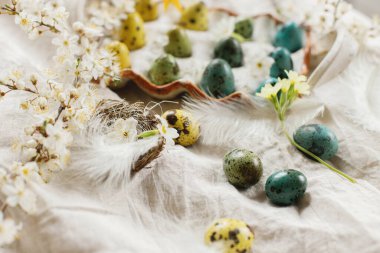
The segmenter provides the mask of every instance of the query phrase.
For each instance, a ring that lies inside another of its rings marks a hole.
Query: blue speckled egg
[[[232,37],[228,37],[230,38],[223,39],[219,41],[215,48],[214,53],[214,58],[219,58],[224,60],[228,62],[232,68],[239,67],[243,66],[243,57],[244,59],[242,48],[240,42],[236,39]]]
[[[304,32],[302,28],[294,22],[289,22],[281,27],[276,34],[273,43],[274,46],[287,48],[291,53],[295,52],[302,48],[304,44]]]
[[[303,196],[306,190],[307,186],[307,179],[304,174],[296,170],[291,169],[274,172],[267,180],[265,186],[265,191],[267,196],[271,202],[277,205],[283,206],[287,206],[293,204]]]
[[[290,52],[285,48],[278,47],[269,55],[274,59],[274,62],[271,67],[270,70],[270,76],[276,78],[280,77],[281,78],[287,78],[287,74],[286,74],[285,70],[290,71],[288,70],[293,70],[293,60],[292,60]]]
[[[235,85],[234,76],[231,68],[229,64],[225,60],[219,59],[213,59],[210,63],[206,68],[203,74],[200,84],[200,88],[208,94],[208,95],[219,98],[220,97],[224,97],[234,92],[235,92]]]
[[[323,125],[319,124],[310,124],[308,125],[304,125],[297,129],[293,136],[295,142],[312,153],[324,160],[328,160],[334,156],[337,153],[339,145],[336,135],[327,127]]]
[[[240,188],[246,188],[251,186],[257,183],[260,179],[263,171],[262,167],[262,163],[260,159],[254,152],[244,149],[234,149],[225,155],[224,158],[223,168],[229,182],[233,185]]]
[[[261,82],[260,83],[254,92],[255,93],[253,94],[260,93],[262,89],[265,85],[269,83],[270,84],[273,86],[277,83],[278,80],[276,78],[270,77],[266,79]]]

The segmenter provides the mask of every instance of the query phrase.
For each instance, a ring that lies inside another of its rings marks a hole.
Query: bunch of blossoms
[[[347,14],[352,8],[352,6],[343,0],[318,0],[318,4],[316,5],[315,9],[306,19],[306,24],[312,27],[314,32],[315,32],[320,36],[327,34],[335,29],[337,24],[345,14]]]
[[[62,0],[53,0],[49,1],[45,0],[12,0],[11,3],[5,4],[0,6],[0,14],[6,14],[15,16],[15,22],[19,25],[21,29],[28,33],[29,37],[33,39],[46,32],[52,32],[56,33],[62,31],[66,29],[67,19],[69,14],[62,5]]]
[[[15,16],[15,22],[33,39],[44,33],[49,32],[55,34],[52,42],[56,47],[55,64],[50,69],[31,72],[18,66],[13,66],[0,72],[0,99],[12,92],[24,92],[30,95],[20,104],[20,108],[27,111],[39,120],[24,129],[24,135],[20,136],[13,146],[13,151],[20,156],[10,168],[0,168],[0,246],[12,243],[17,237],[22,225],[11,218],[11,208],[19,208],[29,214],[36,210],[36,196],[27,186],[34,182],[47,182],[54,173],[63,169],[70,162],[70,146],[75,132],[79,132],[84,127],[91,116],[99,100],[95,94],[96,86],[104,86],[113,81],[118,80],[119,66],[114,56],[106,50],[101,38],[104,33],[104,27],[95,25],[91,22],[68,24],[68,18],[69,14],[62,5],[61,0],[12,0],[8,4],[0,4],[0,14]]]
[[[310,87],[307,82],[307,78],[303,75],[299,75],[293,71],[287,72],[288,78],[282,79],[278,79],[278,82],[273,86],[269,83],[264,86],[260,93],[257,93],[257,96],[264,98],[272,104],[274,108],[278,118],[280,121],[283,133],[285,134],[290,143],[296,147],[299,150],[313,158],[317,161],[333,171],[337,173],[352,182],[357,182],[349,176],[312,153],[295,142],[293,138],[289,134],[287,130],[285,125],[287,112],[288,110],[296,99],[301,97],[304,95],[310,95]]]
[[[291,20],[298,23],[304,22],[310,15],[310,14],[314,9],[313,7],[316,5],[318,0],[299,1],[295,4],[295,0],[273,0],[272,2],[279,17],[280,17],[285,20]]]
[[[88,19],[92,26],[102,27],[106,35],[111,35],[114,31],[120,27],[122,20],[126,19],[128,13],[134,12],[134,7],[135,1],[131,0],[111,0],[109,1],[92,1],[89,5],[87,9],[87,13],[89,17]]]

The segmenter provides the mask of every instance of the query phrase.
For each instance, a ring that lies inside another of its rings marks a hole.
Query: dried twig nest
[[[145,131],[152,130],[156,129],[159,121],[152,112],[146,109],[143,102],[139,102],[130,104],[123,100],[103,100],[98,104],[93,116],[94,119],[100,120],[98,126],[104,129],[97,129],[100,131],[106,132],[113,124],[118,118],[127,119],[132,117],[138,121],[137,128],[138,134]],[[157,142],[157,145],[150,149],[145,153],[140,155],[136,161],[132,166],[132,172],[137,172],[146,166],[152,161],[157,158],[163,149],[166,140],[162,137],[160,137]]]

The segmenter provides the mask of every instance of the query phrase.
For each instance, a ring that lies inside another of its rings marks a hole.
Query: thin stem
[[[66,107],[62,105],[60,105],[59,109],[58,107],[58,112],[56,118],[55,116],[54,125],[56,123],[60,116],[63,111]]]
[[[6,87],[11,91],[15,91],[16,90],[29,92],[34,94],[38,94],[38,92],[34,91],[29,88],[18,89],[15,85],[11,85],[0,82],[0,85]]]
[[[155,130],[151,130],[140,133],[137,137],[139,139],[141,139],[157,135],[158,133],[159,135],[159,132],[156,128]]]
[[[290,143],[296,147],[304,153],[310,156],[331,170],[347,179],[348,180],[353,183],[356,183],[356,180],[338,169],[324,161],[324,160],[315,155],[311,152],[301,146],[295,142],[293,138],[291,137],[290,136],[286,129],[284,122],[285,121],[281,121],[282,130],[286,136]]]

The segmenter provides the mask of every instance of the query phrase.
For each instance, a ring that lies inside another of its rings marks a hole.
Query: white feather
[[[276,114],[271,104],[257,97],[251,99],[246,97],[244,99],[227,102],[205,101],[200,101],[189,99],[184,103],[184,109],[190,111],[196,119],[200,122],[202,135],[201,142],[206,145],[217,145],[231,146],[242,145],[246,142],[250,142],[251,138],[260,138],[264,142],[269,139],[273,139],[273,133],[279,130],[279,122],[276,118]],[[324,112],[324,106],[311,98],[304,98],[294,104],[289,113],[287,120],[287,125],[290,133],[297,127],[310,121]]]
[[[82,180],[85,179],[90,179],[95,185],[110,184],[117,188],[130,180],[133,166],[140,156],[148,152],[152,148],[158,145],[158,137],[154,137],[130,143],[109,143],[104,136],[98,135],[92,135],[87,137],[89,139],[78,142],[72,149],[72,162],[76,165],[74,170],[68,170],[71,176]]]

